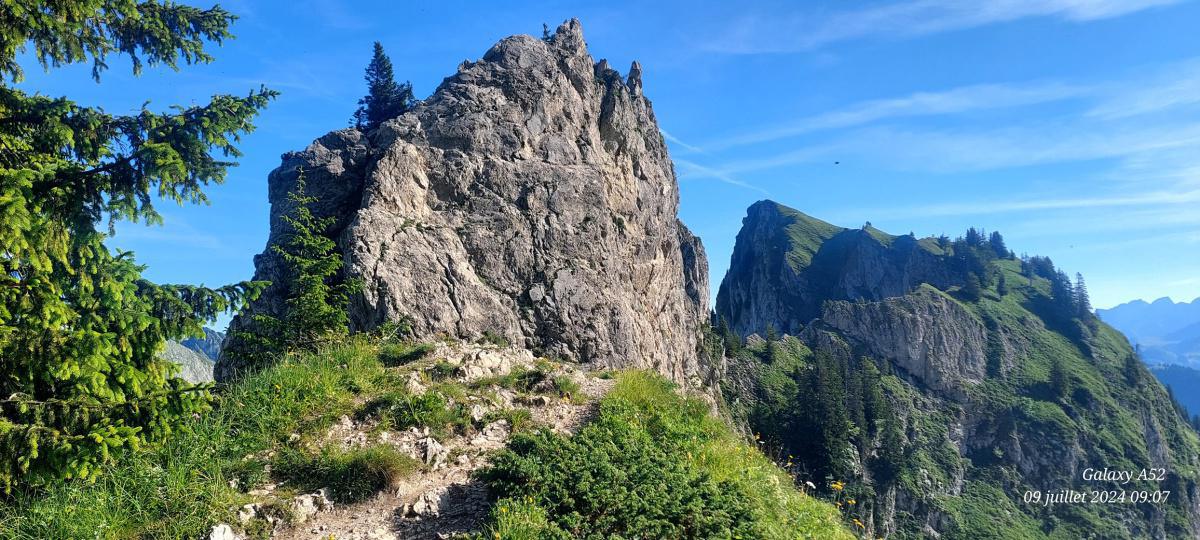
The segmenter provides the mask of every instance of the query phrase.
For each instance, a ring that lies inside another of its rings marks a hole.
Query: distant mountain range
[[[1176,400],[1187,410],[1189,415],[1194,416],[1200,415],[1200,369],[1176,365],[1154,365],[1149,368],[1157,379],[1170,389]]]
[[[1174,302],[1169,298],[1161,298],[1152,302],[1137,300],[1119,305],[1113,308],[1097,310],[1097,315],[1103,320],[1123,332],[1138,349],[1143,360],[1150,365],[1170,364],[1200,368],[1200,298],[1190,302]]]
[[[209,328],[204,328],[205,335],[200,338],[189,338],[182,341],[168,341],[161,356],[181,367],[179,376],[188,381],[194,383],[212,382],[214,365],[219,353],[225,334]]]

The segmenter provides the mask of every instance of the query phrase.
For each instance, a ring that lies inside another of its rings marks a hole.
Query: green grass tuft
[[[375,445],[347,450],[325,448],[315,456],[298,449],[287,449],[280,451],[272,464],[273,475],[288,481],[288,485],[307,492],[327,487],[333,500],[342,503],[351,503],[363,501],[418,469],[420,465],[418,461],[388,445]]]

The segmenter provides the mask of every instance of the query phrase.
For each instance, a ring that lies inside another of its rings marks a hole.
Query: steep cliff
[[[976,241],[891,236],[869,226],[854,230],[835,227],[768,200],[750,207],[718,296],[716,313],[735,334],[754,338],[731,346],[723,392],[735,416],[783,453],[796,454],[796,473],[819,484],[840,479],[859,501],[853,511],[874,535],[895,538],[1200,538],[1199,441],[1164,390],[1137,360],[1129,344],[1118,332],[1091,316],[1063,310],[1047,276],[976,234]],[[1134,472],[1130,483],[1085,479],[1084,470],[1106,468]],[[1043,504],[1047,496],[1067,490],[1085,493],[1083,502]],[[1125,497],[1125,503],[1096,503],[1092,491],[1111,491]],[[1137,481],[1136,474],[1153,469],[1166,470],[1161,480]],[[1128,498],[1171,491],[1157,503]],[[769,344],[753,335],[785,335]]]
[[[922,282],[942,287],[960,284],[947,266],[937,259],[941,249],[931,239],[917,240],[909,236],[891,236],[868,225],[860,229],[846,229],[829,224],[770,201],[760,201],[749,208],[736,242],[731,264],[718,292],[715,309],[742,335],[764,331],[770,324],[779,332],[796,333],[818,315],[824,300],[879,300],[904,294]]]
[[[343,129],[321,137],[303,152],[285,154],[282,165],[270,175],[271,242],[284,233],[280,217],[289,210],[286,196],[303,167],[310,193],[320,198],[313,213],[338,218],[333,234],[346,261],[346,275],[361,279],[366,287],[349,310],[354,329],[367,330],[389,321],[407,321],[419,337],[441,334],[470,338],[491,332],[546,355],[602,365],[652,368],[681,383],[705,376],[696,354],[701,323],[707,312],[707,267],[702,245],[677,218],[678,192],[675,175],[648,99],[642,93],[641,68],[635,61],[626,77],[588,54],[579,22],[572,19],[546,40],[517,35],[498,42],[479,61],[463,63],[426,101],[369,133]],[[280,282],[279,259],[269,249],[255,258],[256,278]],[[279,313],[282,293],[274,286],[252,308],[260,312]],[[225,357],[218,363],[217,378],[228,378],[244,367]],[[238,317],[231,328],[244,328],[250,319]]]

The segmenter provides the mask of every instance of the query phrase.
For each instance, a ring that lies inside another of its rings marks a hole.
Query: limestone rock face
[[[185,346],[179,342],[172,340],[167,340],[164,349],[160,354],[161,357],[179,366],[178,376],[193,384],[213,382],[214,364],[210,359],[201,353]]]
[[[856,343],[862,344],[873,358],[889,360],[926,385],[940,392],[962,398],[964,389],[982,382],[987,376],[987,332],[983,323],[954,300],[930,288],[922,288],[911,294],[875,302],[859,302],[835,301],[827,303],[819,321]]]
[[[652,368],[681,383],[703,375],[696,355],[699,325],[707,313],[707,265],[702,245],[677,218],[678,190],[675,175],[649,101],[642,94],[641,67],[635,62],[626,77],[588,55],[579,21],[568,21],[548,40],[516,35],[498,42],[479,61],[465,62],[426,101],[367,135],[351,129],[329,133],[304,151],[285,155],[282,166],[270,175],[272,240],[284,232],[279,216],[289,210],[286,196],[303,166],[309,192],[322,198],[314,214],[338,217],[334,233],[346,260],[346,274],[362,279],[365,291],[351,305],[352,327],[364,331],[388,321],[409,320],[418,336],[445,334],[468,338],[491,332],[547,355],[608,366]],[[269,249],[256,258],[256,279],[280,280],[280,264]],[[272,288],[253,308],[277,314],[282,304],[280,291]],[[224,358],[217,368],[218,379],[232,376],[240,366]]]
[[[858,230],[837,227],[771,201],[759,201],[749,208],[736,242],[729,271],[722,282],[717,298],[716,310],[741,336],[764,332],[769,325],[784,333],[799,333],[814,319],[820,316],[822,304],[827,300],[878,301],[907,294],[924,282],[942,289],[961,284],[960,279],[935,253],[938,248],[910,236],[891,236],[868,225]]]

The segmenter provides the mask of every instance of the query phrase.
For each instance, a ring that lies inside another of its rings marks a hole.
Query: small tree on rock
[[[395,81],[393,67],[380,42],[375,42],[373,58],[366,69],[365,77],[368,87],[368,94],[359,100],[359,107],[354,114],[353,123],[360,130],[369,131],[374,129],[386,120],[400,116],[409,110],[415,102],[410,82],[400,84]]]
[[[281,352],[299,350],[311,350],[323,343],[339,339],[348,333],[347,307],[352,296],[362,289],[359,280],[336,281],[344,263],[334,241],[326,235],[336,217],[317,218],[309,207],[319,199],[307,194],[304,170],[300,168],[295,188],[287,195],[293,210],[281,218],[290,229],[281,243],[272,244],[271,248],[284,262],[286,299],[282,316],[276,317],[260,313],[253,315],[249,329],[235,333],[228,354],[251,366],[264,365]]]

